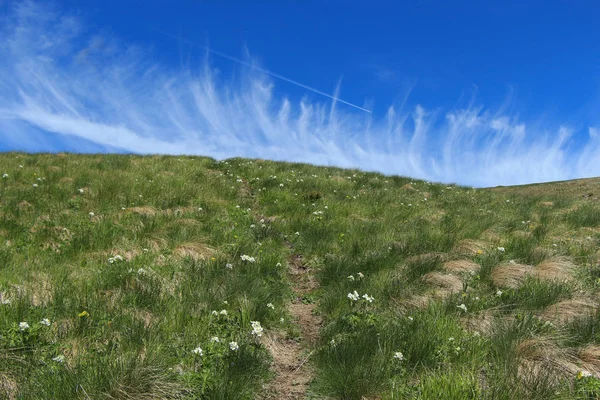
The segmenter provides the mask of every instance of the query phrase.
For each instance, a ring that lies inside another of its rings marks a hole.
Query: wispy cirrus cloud
[[[295,102],[276,94],[273,77],[254,69],[242,67],[237,78],[225,79],[216,72],[208,56],[197,71],[173,68],[153,62],[154,56],[140,44],[134,46],[85,30],[82,20],[48,6],[32,2],[9,3],[10,9],[1,21],[0,66],[0,144],[3,148],[31,151],[119,151],[123,152],[208,155],[219,159],[236,156],[262,158],[359,168],[432,180],[482,186],[548,181],[600,175],[600,136],[596,127],[588,127],[583,134],[565,125],[551,121],[531,123],[504,112],[475,105],[447,110],[428,110],[425,105],[390,107],[380,118],[334,102],[305,99]],[[584,137],[574,142],[575,134]]]

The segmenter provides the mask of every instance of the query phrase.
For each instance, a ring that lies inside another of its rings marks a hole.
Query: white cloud
[[[384,117],[373,116],[342,105],[305,99],[297,103],[275,94],[273,77],[243,67],[237,79],[222,79],[207,59],[198,71],[171,68],[151,62],[153,55],[140,47],[121,45],[116,38],[103,37],[96,32],[85,32],[82,21],[44,5],[24,1],[15,5],[9,15],[0,21],[0,35],[5,38],[0,45],[0,141],[5,147],[34,150],[55,150],[62,145],[87,151],[107,150],[143,153],[198,154],[221,158],[243,156],[361,168],[431,180],[481,186],[516,184],[600,175],[600,139],[597,128],[589,128],[582,149],[572,149],[571,138],[578,133],[560,124],[529,123],[505,112],[472,105],[463,109],[428,110],[425,105],[416,105],[408,112],[390,107]]]

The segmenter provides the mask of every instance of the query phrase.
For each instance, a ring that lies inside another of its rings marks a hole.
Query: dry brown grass
[[[22,211],[32,209],[33,207],[30,203],[24,200],[17,204],[17,208]]]
[[[458,276],[435,271],[425,274],[422,279],[424,282],[434,286],[434,297],[445,297],[453,293],[457,293],[461,291],[463,287],[463,282]]]
[[[480,240],[491,243],[497,243],[501,241],[502,237],[499,233],[494,230],[494,228],[490,228],[482,232],[480,236]]]
[[[600,347],[595,345],[590,345],[583,348],[579,350],[578,356],[581,362],[582,369],[594,374],[596,378],[600,378]]]
[[[439,259],[441,262],[446,261],[449,257],[448,253],[435,252],[430,253],[424,253],[409,257],[405,261],[405,263],[408,264],[421,263],[434,261],[435,259]]]
[[[468,239],[463,239],[456,244],[453,250],[454,253],[461,255],[467,256],[471,256],[479,254],[485,254],[487,245],[487,243],[480,240]]]
[[[496,286],[501,287],[517,288],[527,277],[535,274],[535,270],[533,266],[515,263],[504,263],[495,267],[492,271],[491,276],[493,281]]]
[[[557,281],[570,281],[573,277],[573,273],[576,267],[569,259],[563,257],[559,257],[546,260],[536,266],[536,276],[542,279]]]
[[[555,324],[563,325],[568,322],[591,314],[598,308],[598,303],[593,299],[583,296],[565,300],[547,307],[542,313],[541,317]]]
[[[554,339],[543,337],[537,337],[521,341],[517,346],[517,353],[521,361],[518,374],[526,379],[535,379],[540,376],[548,376],[550,373],[556,381],[557,378],[573,378],[581,368],[577,365],[579,361],[573,350],[559,347]]]
[[[490,335],[493,331],[494,325],[497,318],[494,312],[490,310],[487,310],[482,312],[464,317],[460,319],[461,324],[467,331],[472,332],[476,332],[482,335]]]
[[[494,284],[499,287],[517,288],[529,276],[538,278],[544,280],[562,282],[566,282],[573,279],[573,273],[576,267],[571,261],[563,257],[559,257],[546,260],[534,267],[534,266],[512,262],[500,264],[493,269],[491,274]]]
[[[0,398],[8,400],[12,400],[17,399],[18,389],[17,381],[11,376],[3,372],[0,372]]]
[[[142,206],[140,207],[136,207],[128,208],[127,210],[128,212],[148,217],[152,217],[156,215],[158,211],[154,207],[148,206]]]
[[[146,248],[153,252],[158,252],[168,247],[169,243],[167,239],[157,234],[155,234],[150,237],[147,242]]]
[[[407,298],[400,299],[395,301],[398,306],[399,310],[397,311],[406,312],[417,310],[422,310],[426,308],[432,300],[431,296],[421,295],[414,295]]]
[[[213,248],[203,243],[197,242],[188,242],[180,245],[175,249],[174,254],[179,257],[184,258],[191,258],[195,260],[207,260],[211,257],[215,255],[217,251]]]
[[[164,368],[157,365],[153,365],[144,361],[145,356],[140,354],[138,363],[139,365],[134,368],[124,371],[110,389],[109,392],[104,394],[103,398],[114,400],[157,400],[178,398],[184,388],[181,382],[170,380]]]
[[[480,270],[481,266],[473,261],[467,260],[454,260],[443,263],[444,270],[450,273],[457,274],[462,274],[466,273],[477,272]]]
[[[38,272],[31,275],[29,279],[24,284],[24,290],[31,299],[32,305],[36,307],[45,307],[52,302],[53,295],[52,278],[47,274],[42,272]]]

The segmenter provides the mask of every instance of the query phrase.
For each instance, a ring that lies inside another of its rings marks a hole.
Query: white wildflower
[[[499,289],[496,293],[496,296],[500,297],[501,295],[502,297],[503,292],[500,290]]]
[[[211,337],[210,341],[216,343],[220,343],[220,340],[218,336],[213,336],[215,337]]]
[[[393,358],[398,360],[400,361],[404,360],[404,355],[400,352],[395,352]]]
[[[363,294],[362,298],[370,303],[372,303],[374,299],[374,297],[370,296],[367,294]]]
[[[214,309],[211,313],[211,315],[216,316],[218,316],[218,312],[215,310]]]
[[[239,349],[239,346],[237,342],[233,341],[229,343],[229,347],[231,349],[229,350],[236,351]]]
[[[242,261],[246,261],[252,263],[254,263],[256,261],[255,258],[244,254],[240,257]]]
[[[362,272],[358,272],[357,274],[359,278],[359,279],[363,279],[364,278],[364,274]]]
[[[497,249],[498,251],[503,253],[505,252],[505,248],[503,247],[497,247]]]
[[[35,188],[39,187],[38,186],[38,185],[34,183],[32,186]]]
[[[465,304],[464,303],[457,306],[457,308],[459,308],[463,310],[465,312],[467,312],[467,308]]]
[[[28,323],[26,322],[21,322],[20,321],[19,326],[20,331],[25,331],[29,329],[30,327]]]
[[[229,269],[233,269],[233,265],[231,263],[227,263],[225,267],[225,268]]]
[[[193,348],[192,353],[193,353],[197,355],[202,356],[203,354],[203,349],[202,351],[201,347],[198,347],[194,349]]]
[[[257,336],[257,337],[261,337],[263,332],[263,329],[259,321],[251,321],[251,325],[253,329],[252,328],[251,334]]]
[[[295,232],[295,235],[298,236],[301,234],[299,232]]]
[[[52,361],[58,362],[59,363],[63,363],[65,360],[65,356],[63,355],[59,355],[57,356],[53,358],[52,357]]]
[[[227,316],[227,311],[224,309],[219,312],[220,315]]]
[[[579,379],[588,377],[592,377],[593,375],[589,371],[581,370],[577,375]]]
[[[360,297],[357,291],[356,290],[352,293],[348,293],[347,297],[351,300],[354,301],[358,301]]]
[[[81,195],[82,194],[84,193],[84,189],[83,188],[79,188],[78,191]]]
[[[272,309],[274,310],[275,308],[273,304],[271,303],[269,303],[268,302],[267,307]]]
[[[9,176],[9,175],[5,173],[1,176],[4,178],[8,178]]]
[[[414,321],[414,318],[412,316],[408,316],[407,319],[411,321]]]
[[[39,323],[42,325],[49,326],[51,325],[51,324],[50,320],[47,318],[42,319]]]
[[[90,217],[94,217],[95,216],[94,212],[90,212],[89,215]]]
[[[348,280],[352,281],[356,280],[355,279],[353,275],[349,275],[347,278]]]

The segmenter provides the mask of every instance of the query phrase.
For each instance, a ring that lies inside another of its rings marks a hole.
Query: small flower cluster
[[[362,272],[358,272],[357,275],[359,280],[362,280],[364,278],[364,274]],[[348,278],[348,280],[353,281],[355,281],[355,279],[354,275],[349,275]]]
[[[228,314],[226,310],[224,309],[222,309],[222,310],[218,312],[215,310],[214,310],[210,313],[214,316],[223,315],[223,316],[227,316]]]
[[[348,293],[347,297],[352,301],[358,301],[361,297],[366,301],[370,303],[371,303],[374,301],[374,297],[370,296],[367,294],[366,293],[361,296],[359,294],[356,290],[351,293]]]
[[[111,265],[112,264],[118,261],[123,261],[124,259],[123,257],[119,255],[115,255],[115,256],[109,258],[108,261]]]
[[[256,261],[255,258],[244,254],[240,257],[242,261],[246,261],[252,263],[254,263]]]
[[[466,306],[464,303],[459,305],[456,307],[462,310],[466,313],[468,311]]]
[[[237,342],[233,341],[229,343],[229,346],[230,350],[235,351],[239,349],[239,346]],[[215,336],[211,337],[210,341],[214,343],[221,343],[221,341],[219,337]],[[201,356],[202,356],[203,353],[201,348],[197,347],[196,349],[192,350],[192,352]]]
[[[580,370],[577,375],[577,379],[581,379],[591,377],[593,376],[592,373],[589,372],[584,370]]]
[[[259,321],[251,321],[251,325],[253,329],[252,328],[251,334],[257,336],[257,337],[261,337],[264,330],[261,325]]]

